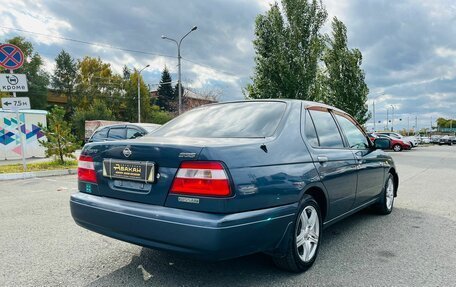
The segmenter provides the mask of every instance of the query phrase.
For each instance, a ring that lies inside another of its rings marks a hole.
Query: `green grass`
[[[32,171],[58,170],[59,169],[70,169],[77,168],[77,161],[75,160],[66,160],[64,164],[62,164],[58,161],[54,161],[34,163],[27,164],[27,172]],[[0,166],[0,174],[9,173],[18,173],[23,172],[23,166],[20,162],[20,164],[16,164],[6,165]]]

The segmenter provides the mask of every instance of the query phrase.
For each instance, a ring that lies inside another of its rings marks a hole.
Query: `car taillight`
[[[171,193],[192,195],[211,196],[228,196],[231,194],[229,180],[224,168],[220,162],[202,161],[190,161],[188,162],[182,162],[174,179],[171,189]]]
[[[95,170],[93,160],[94,159],[90,156],[80,155],[78,163],[78,180],[88,182],[97,183],[96,173]]]

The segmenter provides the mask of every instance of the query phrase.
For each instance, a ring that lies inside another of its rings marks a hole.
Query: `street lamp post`
[[[179,88],[178,95],[178,110],[179,116],[182,112],[182,93],[181,74],[181,60],[180,47],[183,40],[186,37],[192,32],[196,30],[197,30],[197,26],[194,26],[191,30],[184,35],[179,41],[176,40],[163,35],[160,37],[163,39],[169,40],[175,42],[177,46],[178,50],[178,90]]]
[[[141,123],[141,117],[140,113],[141,109],[140,100],[140,78],[141,72],[145,69],[151,65],[148,64],[138,72],[137,80],[137,84],[138,102],[138,123]]]
[[[394,105],[391,105],[392,111],[392,119],[391,130],[393,133],[394,129],[394,125],[395,115],[394,116],[395,110]]]

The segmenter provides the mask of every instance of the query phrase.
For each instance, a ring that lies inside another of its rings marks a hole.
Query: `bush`
[[[75,133],[78,139],[82,141],[84,140],[85,130],[85,121],[90,120],[115,120],[111,110],[107,106],[103,101],[96,99],[90,104],[88,109],[81,108],[77,108],[73,116],[72,122]]]
[[[161,124],[163,124],[171,120],[173,117],[171,114],[163,110],[161,110],[159,106],[154,105],[151,109],[152,111],[151,117],[150,118],[152,123]]]
[[[79,146],[71,130],[71,126],[64,119],[65,111],[62,107],[54,106],[48,115],[48,123],[47,127],[41,127],[43,132],[46,137],[46,140],[39,140],[40,144],[42,144],[46,149],[46,156],[53,156],[57,158],[61,164],[65,164],[65,158],[74,158],[73,153]]]

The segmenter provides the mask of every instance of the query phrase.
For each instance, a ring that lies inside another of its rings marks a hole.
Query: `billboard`
[[[18,118],[16,112],[0,110],[0,160],[13,160],[22,158],[22,154],[20,144],[20,135],[25,144],[24,147],[25,158],[38,157],[45,157],[45,150],[38,141],[45,139],[44,135],[41,130],[39,123],[46,127],[46,119],[47,111],[39,110],[20,110]]]

